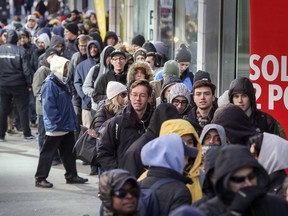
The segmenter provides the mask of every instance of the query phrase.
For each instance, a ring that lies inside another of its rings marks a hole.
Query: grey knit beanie
[[[191,53],[188,49],[186,45],[183,42],[181,45],[180,43],[180,47],[176,50],[175,60],[178,62],[191,62]]]
[[[172,100],[178,96],[182,96],[186,98],[188,102],[189,105],[191,100],[190,93],[189,89],[186,86],[185,84],[181,83],[177,83],[173,85],[169,93],[168,98],[168,103],[172,103]]]

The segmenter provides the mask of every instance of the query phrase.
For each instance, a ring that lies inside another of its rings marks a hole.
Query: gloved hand
[[[265,189],[258,186],[250,186],[242,188],[240,191],[239,190],[236,194],[234,198],[232,203],[229,208],[231,211],[239,213],[243,215],[252,203],[259,198],[265,195],[266,194],[266,190]]]

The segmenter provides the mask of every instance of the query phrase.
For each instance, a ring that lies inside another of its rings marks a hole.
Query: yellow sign
[[[96,15],[99,31],[103,41],[105,41],[104,40],[106,33],[106,22],[105,9],[104,0],[94,0],[94,3]]]

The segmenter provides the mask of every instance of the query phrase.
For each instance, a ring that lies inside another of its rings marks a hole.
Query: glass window
[[[159,17],[158,21],[158,25],[156,25],[160,27],[160,29],[158,32],[158,40],[163,42],[166,46],[167,44],[168,51],[166,55],[167,55],[168,59],[173,59],[173,54],[174,50],[173,49],[174,45],[173,41],[174,35],[173,30],[174,26],[173,19],[173,0],[160,0],[159,2],[158,13]]]
[[[198,23],[198,0],[174,1],[174,5],[172,0],[159,0],[158,14],[159,14],[158,26],[160,26],[160,29],[158,37],[160,41],[164,42],[168,47],[168,51],[167,55],[169,59],[174,59],[175,55],[175,49],[177,49],[181,43],[185,43],[189,48],[192,54],[192,58],[190,66],[190,70],[194,73],[196,72],[197,56],[197,45]]]
[[[238,30],[238,52],[237,77],[244,77],[242,76],[248,77],[249,75],[249,54],[250,50],[249,43],[250,40],[249,35],[249,6],[249,2],[248,0],[244,0],[242,1],[238,1],[239,3],[239,9]]]
[[[197,64],[197,45],[198,23],[198,0],[186,0],[184,1],[176,1],[176,5],[175,6],[176,10],[175,15],[175,35],[174,39],[175,45],[175,49],[177,49],[181,43],[185,43],[189,48],[192,55],[191,63],[189,67],[192,72],[196,74]]]
[[[146,16],[147,10],[147,3],[146,1],[138,0],[134,0],[133,3],[134,12],[133,10],[134,16],[134,20],[133,24],[134,24],[133,28],[134,30],[133,35],[135,36],[139,34],[143,35],[146,39],[147,26],[147,18],[146,20],[147,14]]]

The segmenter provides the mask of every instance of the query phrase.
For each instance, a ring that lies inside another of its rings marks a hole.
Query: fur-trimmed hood
[[[134,81],[134,75],[137,68],[145,68],[143,69],[147,72],[146,73],[145,79],[149,81],[155,80],[154,79],[154,78],[152,70],[148,63],[144,62],[135,62],[130,66],[127,76],[127,83],[130,83],[133,79]]]

